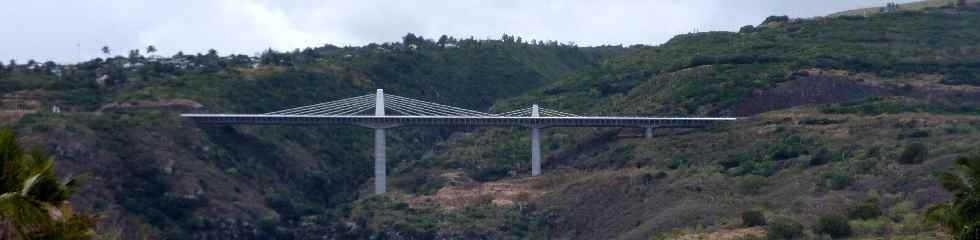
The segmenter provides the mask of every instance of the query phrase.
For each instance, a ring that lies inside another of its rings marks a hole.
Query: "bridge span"
[[[645,129],[645,137],[651,139],[655,128],[703,128],[720,122],[735,121],[735,118],[639,117],[601,116],[583,116],[540,107],[536,105],[526,108],[498,114],[488,113],[408,98],[384,93],[382,89],[378,89],[376,93],[334,101],[293,108],[262,114],[208,114],[190,113],[181,115],[201,124],[288,125],[348,125],[372,128],[375,132],[374,156],[375,160],[375,193],[380,194],[386,191],[385,129],[409,126],[522,126],[531,129],[531,176],[539,176],[541,171],[540,129],[552,127],[635,127]]]

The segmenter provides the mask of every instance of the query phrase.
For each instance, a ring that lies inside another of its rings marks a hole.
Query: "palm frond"
[[[40,204],[25,196],[18,193],[5,193],[0,196],[0,215],[13,226],[14,230],[19,234],[23,236],[33,233],[49,225],[53,222],[46,210],[42,208]]]
[[[71,193],[81,183],[71,178],[67,178],[63,181],[58,180],[54,170],[54,158],[39,149],[34,149],[26,154],[17,143],[11,130],[0,130],[0,194],[0,216],[2,227],[11,228],[17,239],[90,239],[93,234],[93,227],[99,219],[96,215],[75,214],[71,209],[67,201]],[[5,235],[0,238],[9,236]]]
[[[22,196],[28,196],[31,191],[34,187],[40,178],[42,176],[39,174],[37,174],[30,177],[25,180],[19,193]]]

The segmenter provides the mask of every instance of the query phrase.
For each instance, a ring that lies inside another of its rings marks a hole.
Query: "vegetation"
[[[944,168],[943,156],[964,153],[978,140],[980,107],[969,79],[980,71],[978,8],[973,5],[874,15],[808,19],[773,18],[737,32],[711,32],[680,35],[661,45],[584,47],[506,36],[496,39],[427,38],[409,33],[401,41],[356,47],[321,46],[289,51],[267,51],[255,56],[202,53],[153,56],[156,47],[132,51],[104,48],[105,57],[67,66],[48,62],[5,63],[0,70],[0,91],[6,100],[30,99],[39,102],[38,112],[0,123],[49,148],[59,157],[59,170],[69,173],[90,172],[99,180],[93,191],[78,194],[79,209],[120,210],[111,222],[125,225],[124,238],[240,238],[279,239],[345,236],[352,238],[399,238],[589,239],[640,238],[694,229],[724,229],[741,216],[730,209],[755,209],[794,220],[773,219],[768,226],[772,239],[803,237],[803,225],[815,226],[821,216],[838,212],[863,200],[869,188],[879,190],[881,201],[849,208],[854,235],[918,239],[935,231],[914,223],[924,204],[946,199],[918,163]],[[529,140],[525,128],[400,128],[388,135],[392,196],[370,196],[370,132],[354,127],[198,126],[178,117],[182,112],[226,112],[259,113],[368,93],[383,87],[390,93],[491,112],[502,112],[535,104],[583,115],[695,116],[751,116],[730,124],[697,130],[659,129],[654,140],[639,139],[636,128],[550,129],[543,131],[545,175],[527,179]],[[464,188],[501,190],[490,195],[527,190],[522,200],[479,196],[479,202],[453,192]],[[745,225],[765,223],[749,213]],[[182,99],[202,106],[174,104]],[[54,104],[62,113],[44,111]]]
[[[766,221],[764,213],[762,211],[754,210],[750,210],[742,212],[742,225],[746,227],[762,226],[766,225]]]
[[[909,145],[905,147],[898,158],[898,162],[901,164],[919,164],[923,162],[927,159],[928,155],[928,148],[925,144],[916,142]]]
[[[203,127],[188,123],[175,113],[191,111],[259,113],[346,97],[384,87],[389,93],[486,111],[499,99],[512,97],[619,54],[621,47],[582,47],[550,41],[527,40],[505,35],[500,40],[460,39],[445,36],[438,41],[408,34],[404,41],[343,48],[329,45],[286,52],[267,51],[258,56],[233,55],[223,56],[214,51],[198,54],[179,53],[171,57],[145,56],[138,49],[125,56],[112,56],[120,50],[104,48],[106,57],[71,65],[33,63],[5,65],[0,76],[0,93],[32,94],[46,106],[55,105],[64,109],[64,114],[41,112],[23,117],[11,127],[59,146],[69,145],[56,135],[64,134],[78,140],[65,161],[84,162],[74,156],[97,156],[99,164],[82,163],[74,166],[93,166],[92,171],[108,175],[104,191],[115,193],[88,208],[101,209],[118,207],[127,211],[126,222],[137,222],[148,236],[183,239],[210,232],[237,232],[261,221],[267,225],[278,225],[269,236],[302,236],[304,218],[317,218],[319,222],[334,223],[349,217],[352,203],[360,197],[359,188],[370,179],[369,152],[358,146],[369,145],[369,133],[350,127],[293,128]],[[420,159],[430,146],[463,129],[408,129],[390,134],[389,156],[394,159]],[[205,107],[199,109],[185,106],[107,108],[113,104],[147,102],[166,103],[178,100],[192,101]],[[481,168],[485,181],[505,177],[511,166],[501,165],[495,168]],[[416,162],[394,162],[392,176],[413,175]],[[201,215],[194,212],[213,208],[242,209],[226,216]],[[428,181],[412,181],[404,187],[430,193],[437,191],[437,186],[422,187]],[[147,46],[146,55],[157,50]],[[419,174],[417,179],[433,179]],[[236,219],[232,225],[226,219]]]
[[[783,217],[782,218],[774,219],[768,226],[767,239],[774,240],[789,240],[802,238],[804,235],[804,226],[795,220]]]
[[[821,148],[821,149],[817,151],[815,155],[811,156],[809,163],[810,166],[818,166],[826,164],[830,162],[834,158],[834,154],[825,148]]]
[[[0,237],[7,239],[91,239],[94,234],[93,229],[97,221],[97,216],[74,212],[68,203],[68,199],[73,190],[78,187],[78,182],[72,179],[61,183],[54,174],[54,161],[50,156],[39,150],[27,151],[18,144],[14,134],[10,129],[5,129],[0,132],[0,180]]]
[[[848,219],[842,216],[834,215],[829,216],[819,217],[817,224],[814,227],[814,232],[818,234],[824,234],[830,236],[831,238],[838,239],[847,237],[851,235],[851,229],[848,223]]]
[[[751,176],[744,176],[736,178],[736,184],[742,193],[749,194],[753,194],[761,192],[763,187],[767,185],[769,181],[767,177],[761,176],[749,175]]]
[[[878,206],[878,200],[873,198],[867,200],[863,203],[848,210],[848,217],[852,219],[856,219],[867,220],[874,219],[879,217],[883,214],[881,210]]]
[[[977,239],[980,235],[980,217],[980,154],[976,154],[971,156],[961,158],[956,160],[956,164],[960,169],[959,173],[949,172],[942,173],[940,176],[940,181],[945,189],[953,193],[954,198],[951,203],[941,204],[930,207],[927,213],[927,217],[932,221],[940,224],[947,230],[957,239],[965,240],[968,239]]]

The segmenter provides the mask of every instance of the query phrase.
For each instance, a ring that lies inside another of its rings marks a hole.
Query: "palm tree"
[[[7,239],[90,239],[93,233],[92,228],[98,219],[94,215],[74,214],[68,203],[69,196],[78,185],[77,181],[69,180],[60,183],[54,173],[54,159],[41,150],[24,151],[16,141],[16,136],[8,129],[0,131],[0,229],[8,229],[13,232],[0,232],[0,238]]]
[[[957,159],[955,163],[960,170],[960,174],[948,172],[942,173],[939,179],[942,186],[953,194],[954,198],[953,202],[944,204],[939,204],[931,207],[927,212],[927,218],[932,221],[940,224],[953,234],[956,239],[968,240],[980,239],[980,218],[976,217],[980,215],[980,153],[969,157],[964,157]]]

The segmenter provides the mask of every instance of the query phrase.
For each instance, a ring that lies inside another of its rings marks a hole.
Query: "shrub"
[[[835,239],[842,238],[849,236],[851,233],[850,225],[848,223],[848,219],[842,216],[832,215],[834,216],[825,216],[819,218],[816,226],[814,227],[814,231],[819,234],[825,234],[830,236]]]
[[[899,132],[898,139],[923,138],[927,138],[931,135],[929,131],[925,130],[915,130],[913,131],[904,131],[900,133]]]
[[[845,175],[836,173],[825,173],[821,175],[821,181],[817,183],[817,186],[821,188],[833,190],[842,190],[850,186],[851,182],[851,178]]]
[[[941,82],[942,84],[951,85],[965,85],[980,86],[980,77],[973,74],[970,70],[966,69],[958,69],[946,74],[945,73]]]
[[[798,222],[792,219],[786,218],[780,218],[769,223],[767,239],[774,240],[793,239],[797,239],[802,238],[803,234],[804,227]]]
[[[510,168],[498,165],[493,165],[495,166],[490,166],[474,170],[472,174],[470,174],[475,180],[480,181],[494,181],[502,179],[509,176]]]
[[[778,143],[771,146],[772,156],[772,160],[784,160],[798,157],[806,151],[799,144],[783,142],[784,143]]]
[[[671,160],[667,162],[667,168],[672,169],[670,170],[675,170],[688,165],[688,161],[684,159],[678,159],[674,158],[676,159],[671,159]]]
[[[736,178],[736,185],[739,190],[740,191],[745,194],[755,194],[761,192],[761,189],[768,184],[768,178],[760,176],[751,175],[749,176],[742,176]]]
[[[901,164],[919,164],[925,161],[928,156],[928,150],[927,146],[921,143],[914,143],[905,147],[905,148],[899,157],[897,161]]]
[[[852,235],[869,236],[883,236],[889,233],[889,226],[890,220],[881,218],[883,219],[861,220],[854,220],[849,222],[851,229]],[[921,221],[918,217],[914,217],[916,223],[909,223],[914,226],[917,222]],[[904,222],[903,224],[899,225],[904,228],[911,227],[913,226],[906,226]],[[898,231],[914,232],[915,231],[902,230]]]
[[[741,216],[742,220],[743,226],[748,227],[761,226],[766,225],[766,220],[763,212],[756,210],[750,210],[748,211],[744,211]]]
[[[878,206],[877,199],[872,199],[850,209],[849,209],[848,213],[848,217],[852,219],[858,219],[865,220],[878,218],[882,215],[882,211]]]
[[[829,163],[832,159],[834,154],[825,148],[821,148],[817,153],[810,158],[809,165],[812,166],[818,166],[823,165]]]
[[[754,161],[748,161],[742,162],[737,168],[728,169],[728,173],[734,176],[754,175],[761,176],[771,176],[775,174],[778,170],[775,162],[771,160],[758,160]]]
[[[752,157],[748,154],[734,154],[736,155],[732,155],[727,158],[720,161],[719,163],[723,168],[727,170],[727,169],[734,168],[739,166],[744,162],[752,161]]]
[[[846,120],[844,119],[837,119],[817,118],[804,118],[799,121],[799,124],[804,125],[827,125],[838,124],[846,122]]]

